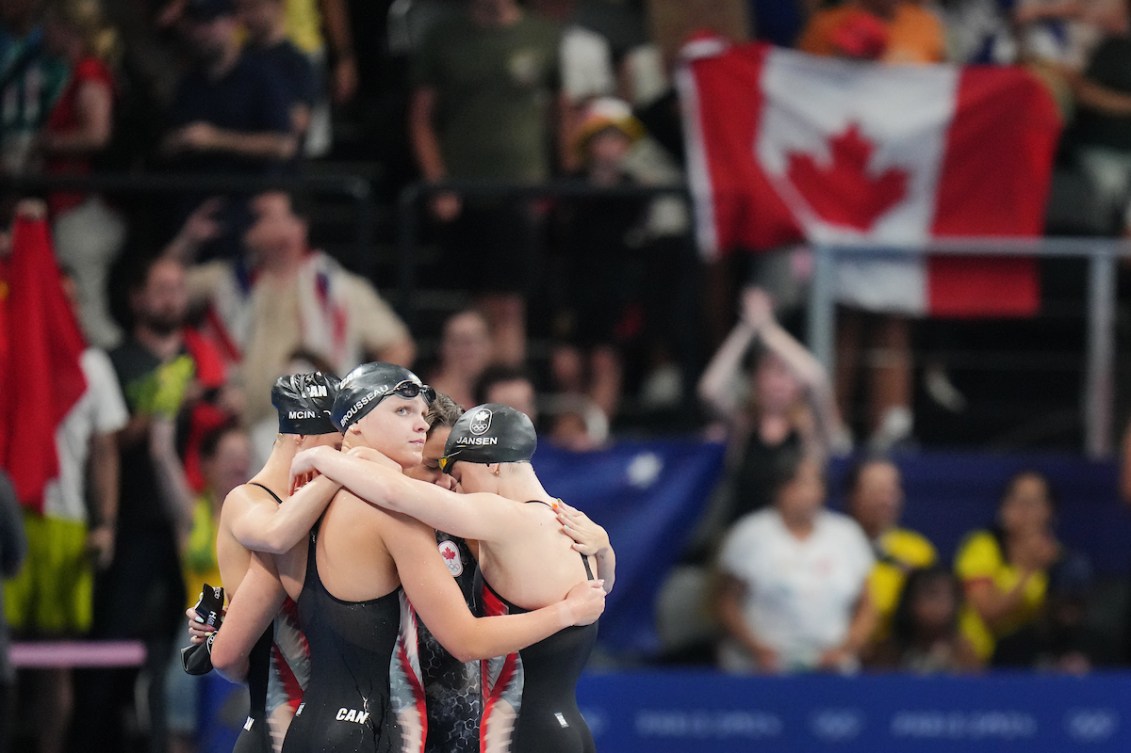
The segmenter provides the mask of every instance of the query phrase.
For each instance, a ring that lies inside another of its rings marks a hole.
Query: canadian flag
[[[941,238],[1040,235],[1054,152],[1061,124],[1053,101],[1041,83],[1022,69],[995,67],[893,66],[828,59],[761,45],[728,46],[716,38],[689,43],[679,79],[700,248],[710,258],[737,248],[759,251],[801,241],[829,245],[915,249]],[[881,261],[852,257],[838,265],[839,300],[870,309],[953,316],[1034,313],[1039,301],[1039,274],[1033,258],[910,255]]]
[[[42,514],[45,486],[59,475],[56,430],[87,387],[80,360],[85,346],[77,320],[64,294],[50,242],[46,219],[19,215],[13,223],[10,256],[0,261],[0,467],[8,473],[23,507]]]

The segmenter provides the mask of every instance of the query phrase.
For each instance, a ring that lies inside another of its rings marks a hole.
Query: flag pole
[[[835,374],[835,315],[834,284],[836,261],[835,248],[824,244],[813,245],[814,263],[808,309],[808,346],[829,375]]]

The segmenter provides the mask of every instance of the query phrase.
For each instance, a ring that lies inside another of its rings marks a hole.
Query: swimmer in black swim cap
[[[393,394],[406,400],[422,395],[426,405],[430,405],[435,398],[435,390],[422,383],[418,376],[406,368],[393,364],[381,362],[373,362],[360,365],[347,374],[339,384],[338,394],[332,407],[332,420],[343,433],[365,416],[385,398]]]
[[[278,433],[302,436],[340,433],[331,418],[331,411],[338,392],[339,381],[336,377],[318,372],[307,373],[284,375],[277,379],[272,389],[271,400],[278,413],[279,425]]]
[[[512,407],[496,403],[488,403],[468,410],[454,425],[448,439],[440,465],[444,472],[450,473],[452,465],[458,461],[483,464],[525,462],[530,460],[537,446],[537,437],[532,421],[527,415]]]
[[[290,374],[279,377],[272,387],[271,398],[279,417],[278,433],[265,464],[248,482],[233,489],[222,504],[216,541],[217,561],[230,598],[242,587],[249,569],[250,552],[269,554],[286,552],[296,546],[304,546],[312,528],[340,487],[329,479],[305,477],[292,484],[289,466],[300,450],[320,447],[337,453],[343,439],[329,416],[339,387],[337,378],[320,372]],[[301,702],[301,693],[288,686],[280,693],[267,693],[267,681],[273,666],[285,666],[296,678],[295,687],[305,687],[310,678],[304,644],[295,616],[285,610],[278,614],[276,624],[258,639],[245,656],[250,697],[248,718],[236,747],[241,750],[271,751],[271,732],[281,738],[286,734],[290,714],[274,714],[275,710]],[[194,609],[187,613],[195,647],[202,648],[209,630],[197,624]],[[197,659],[201,659],[198,649],[189,649]],[[279,641],[272,649],[272,636]]]

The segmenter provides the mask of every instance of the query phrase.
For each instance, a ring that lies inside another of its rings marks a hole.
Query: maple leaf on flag
[[[903,200],[907,191],[908,172],[891,168],[878,175],[869,174],[869,164],[875,149],[875,145],[863,136],[857,123],[851,123],[846,130],[829,140],[831,163],[826,166],[818,165],[810,154],[790,152],[787,177],[815,214],[825,223],[868,232],[878,219]]]

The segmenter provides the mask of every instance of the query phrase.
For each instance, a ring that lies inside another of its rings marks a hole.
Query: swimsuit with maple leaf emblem
[[[479,661],[461,662],[445,649],[418,617],[410,604],[404,599],[401,628],[391,680],[394,707],[404,729],[425,729],[424,753],[480,753],[479,736],[481,710],[480,665]],[[436,530],[436,540],[439,553],[459,587],[471,613],[477,613],[473,582],[478,565],[464,539]]]
[[[576,685],[596,641],[598,629],[596,621],[592,625],[568,627],[514,654],[482,661],[483,713],[481,727],[482,750],[492,753],[594,753],[595,746],[591,733],[578,708],[576,701]],[[475,591],[480,596],[482,613],[486,616],[523,613],[531,611],[514,605],[498,594],[477,570]],[[594,577],[587,557],[581,554],[588,580]],[[548,504],[539,500],[531,500],[527,504]]]

